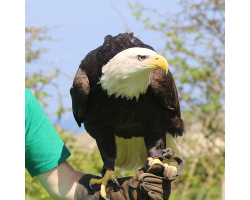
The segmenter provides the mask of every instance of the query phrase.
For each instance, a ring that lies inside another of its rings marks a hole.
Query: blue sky
[[[59,84],[59,89],[61,93],[67,95],[63,101],[63,106],[67,108],[71,107],[71,100],[69,92],[73,79],[81,61],[83,60],[87,53],[96,48],[102,44],[105,36],[109,34],[114,36],[127,30],[134,32],[134,35],[160,52],[166,46],[165,39],[162,39],[160,33],[145,29],[141,23],[137,21],[126,1],[122,0],[104,1],[99,0],[89,1],[60,1],[56,0],[52,1],[46,0],[41,1],[35,0],[27,0],[25,3],[25,23],[26,27],[36,26],[37,27],[49,27],[60,26],[49,31],[47,35],[51,37],[54,41],[46,41],[34,43],[35,47],[44,47],[49,51],[41,55],[41,59],[26,65],[26,71],[31,72],[39,71],[41,68],[46,74],[54,68],[59,68],[64,75],[59,76],[58,82]],[[180,12],[179,1],[170,1],[160,0],[156,3],[149,1],[139,1],[144,7],[157,10],[157,12],[164,14],[166,12],[170,14]],[[72,112],[68,112],[63,118],[63,127],[70,130],[74,127],[74,132],[79,132],[85,129],[77,127]],[[46,111],[52,114],[56,109],[59,103],[55,97],[54,100],[48,102],[49,106]],[[149,14],[152,22],[163,22],[156,16],[146,11],[146,14]],[[50,93],[56,93],[53,87],[47,87],[46,90]],[[55,121],[56,116],[49,116],[51,121]],[[175,66],[170,66],[170,70],[173,72]],[[198,95],[198,91],[193,90],[194,93]],[[130,1],[134,5],[137,1]],[[190,87],[186,86],[186,90]],[[186,105],[182,104],[182,107]]]
[[[58,65],[70,75],[74,74],[80,62],[84,57],[86,52],[89,52],[95,44],[102,41],[106,33],[111,34],[118,34],[115,32],[124,32],[125,27],[118,15],[109,5],[109,1],[93,1],[89,2],[77,1],[71,1],[25,0],[25,19],[26,25],[31,25],[42,26],[65,25],[58,29],[50,32],[50,36],[58,40],[43,45],[51,51],[42,56],[43,61],[54,62],[58,61]],[[4,113],[1,114],[4,116],[3,127],[3,131],[4,141],[12,141],[10,142],[5,142],[2,148],[5,150],[8,149],[8,153],[2,155],[4,160],[8,160],[8,165],[2,166],[4,170],[18,171],[21,175],[23,168],[16,168],[16,158],[12,165],[10,157],[17,157],[22,158],[25,150],[23,147],[24,141],[24,135],[20,134],[20,130],[25,128],[24,119],[24,92],[22,84],[24,80],[20,74],[23,74],[24,36],[23,26],[24,26],[24,2],[19,0],[17,1],[1,1],[0,12],[1,20],[1,24],[4,28],[1,34],[1,72],[2,97],[1,101]],[[249,1],[231,1],[227,1],[226,8],[226,77],[226,106],[228,111],[226,119],[227,163],[227,172],[233,170],[233,163],[230,163],[230,158],[239,157],[238,152],[234,150],[237,148],[243,151],[250,145],[246,135],[244,141],[240,137],[236,137],[235,133],[239,134],[247,132],[245,126],[238,126],[249,123],[249,106],[243,106],[249,104],[249,97],[248,92],[249,82],[248,63],[250,39],[249,20]],[[140,37],[144,42],[152,44],[152,40],[159,37],[147,31],[144,31],[143,27],[136,23],[128,8],[126,8],[124,1],[116,0],[113,4],[121,10],[126,19],[133,28],[135,35]],[[248,195],[243,192],[248,190],[248,184],[238,184],[237,188],[234,181],[227,181],[226,193],[230,195],[233,200]],[[160,5],[159,9],[176,10],[175,5],[178,1],[170,0],[160,0],[155,3],[145,0],[143,3],[154,7]],[[66,93],[73,82],[63,79],[60,89]],[[92,16],[96,15],[97,20],[91,19],[83,24],[82,21],[85,15]],[[111,13],[117,23],[104,22]],[[33,70],[36,70],[44,66],[34,64],[26,66]],[[93,27],[103,25],[107,31],[103,30],[99,32]],[[12,190],[6,189],[1,196],[7,197]],[[245,173],[238,182],[245,182],[247,177]],[[17,180],[23,180],[19,182],[24,188],[25,181],[21,177]],[[5,182],[11,183],[12,180],[4,176]],[[24,165],[25,159],[19,159],[18,162]],[[238,192],[230,193],[227,191],[237,191],[239,190],[244,191],[239,194]],[[67,118],[73,122],[71,112]],[[65,102],[70,106],[70,98]],[[90,39],[83,39],[87,35]],[[153,46],[158,49],[158,44]],[[73,55],[67,58],[67,54]],[[16,147],[10,149],[10,145]],[[240,99],[240,110],[238,103]],[[14,132],[15,140],[13,140],[13,134]],[[98,24],[91,24],[95,21]],[[74,17],[76,21],[71,21]],[[55,106],[51,102],[51,107]],[[72,26],[76,29],[71,30]],[[21,95],[23,100],[20,100]]]
[[[127,5],[127,1],[115,0],[117,1],[103,1],[99,0],[89,1],[63,1],[55,0],[51,1],[47,0],[40,1],[36,0],[26,0],[25,5],[25,26],[28,27],[35,25],[37,27],[53,27],[59,25],[59,27],[52,30],[47,34],[53,38],[53,41],[48,41],[34,44],[38,46],[40,45],[50,51],[44,53],[38,61],[26,65],[26,71],[34,72],[42,68],[45,72],[49,72],[55,66],[68,76],[73,78],[79,66],[80,62],[88,52],[96,48],[102,44],[105,36],[109,34],[113,36],[126,31],[127,25],[137,38],[139,38],[144,42],[152,46],[157,50],[163,48],[164,44],[158,39],[161,37],[154,32],[146,31],[141,23],[137,22],[130,9]],[[178,1],[158,1],[162,3],[155,4],[150,1],[143,1],[144,6],[149,8],[156,9],[160,12],[175,12],[178,8]],[[68,112],[63,118],[63,127],[71,130],[74,126],[74,132],[79,132],[85,129],[77,127],[75,121],[71,112]],[[60,93],[69,95],[69,90],[72,84],[72,80],[63,75],[59,77]],[[48,113],[53,112],[57,106],[57,101],[49,101]],[[67,107],[71,107],[71,100],[69,96],[64,99],[63,105]],[[50,117],[51,121],[55,120],[55,117]],[[152,17],[157,23],[157,19]]]

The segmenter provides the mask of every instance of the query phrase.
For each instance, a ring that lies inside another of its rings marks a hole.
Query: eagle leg
[[[169,154],[169,147],[168,149],[164,149],[166,148],[166,133],[161,130],[155,126],[148,126],[147,129],[146,136],[145,134],[144,140],[146,148],[148,151],[148,156],[149,156],[146,162],[145,167],[146,170],[150,168],[152,166],[156,164],[164,165],[166,171],[167,170],[173,170],[177,175],[177,168],[174,166],[170,166],[166,163],[162,163],[163,159],[164,156]]]
[[[104,162],[104,164],[101,172],[103,176],[102,179],[92,179],[90,180],[90,184],[101,184],[101,187],[100,194],[102,198],[107,199],[105,189],[108,183],[108,181],[112,180],[117,186],[119,188],[121,187],[120,186],[117,180],[117,176],[114,171],[115,161],[116,155],[117,157],[116,151],[116,147],[115,136],[110,128],[105,126],[105,129],[103,126],[101,131],[98,132],[102,134],[99,134],[96,138],[96,142],[101,155],[102,159]]]

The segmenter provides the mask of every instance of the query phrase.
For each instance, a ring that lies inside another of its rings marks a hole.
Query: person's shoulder
[[[30,96],[33,95],[31,91],[27,88],[25,86],[25,98]]]

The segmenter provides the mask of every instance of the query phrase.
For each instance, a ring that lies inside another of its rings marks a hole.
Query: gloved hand
[[[106,197],[111,200],[168,200],[171,190],[171,181],[164,179],[165,166],[161,164],[156,164],[147,169],[150,173],[146,173],[142,170],[138,171],[132,178],[130,177],[119,178],[117,179],[121,187],[119,190],[116,185],[116,184],[110,181],[106,188]],[[104,199],[100,195],[100,185],[96,184],[92,186],[94,190],[91,189],[89,185],[90,178],[102,178],[97,176],[86,174],[80,179],[76,189],[75,196],[75,200],[99,200]],[[174,173],[169,168],[167,173]],[[157,176],[151,173],[161,174],[161,176]]]

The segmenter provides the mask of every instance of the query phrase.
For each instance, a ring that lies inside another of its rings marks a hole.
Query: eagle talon
[[[92,186],[91,182],[89,182],[89,187],[93,190],[94,190]]]
[[[112,178],[114,179],[112,180],[116,185],[118,188],[119,189],[120,189],[120,185],[117,180],[116,178]]]
[[[101,197],[106,200],[110,200],[105,196]]]

